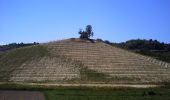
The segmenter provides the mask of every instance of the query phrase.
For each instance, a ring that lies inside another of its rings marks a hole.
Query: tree
[[[89,39],[92,35],[93,37],[93,33],[94,34],[92,30],[92,26],[91,25],[87,25],[85,31],[82,31],[82,29],[79,30],[81,31],[77,32],[80,34],[80,38],[83,39]]]
[[[93,34],[94,34],[92,30],[92,26],[91,25],[87,25],[86,27],[86,31],[88,35],[88,37],[89,39],[91,35],[93,38]]]
[[[98,38],[97,40],[96,38],[96,41],[101,42],[105,42],[103,40]]]

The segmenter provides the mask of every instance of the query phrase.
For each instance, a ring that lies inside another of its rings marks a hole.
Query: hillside
[[[110,44],[114,46],[116,46],[124,49],[129,50],[133,52],[134,52],[144,55],[154,57],[156,59],[157,59],[168,62],[170,63],[170,42],[169,44],[167,43],[163,43],[162,41],[162,43],[156,40],[151,40],[153,39],[148,40],[144,39],[135,39],[133,40],[129,40],[125,42],[117,43],[113,43],[107,42]]]
[[[5,52],[5,51],[14,49],[24,47],[35,45],[40,44],[35,42],[33,43],[12,43],[5,45],[0,45],[0,52]]]
[[[47,83],[45,82],[64,83],[153,83],[169,81],[170,79],[170,67],[169,63],[167,63],[148,57],[144,56],[134,53],[106,44],[102,42],[93,42],[88,40],[74,39],[68,39],[66,40],[56,41],[48,43],[11,50],[0,54],[0,81],[25,82],[40,82]]]

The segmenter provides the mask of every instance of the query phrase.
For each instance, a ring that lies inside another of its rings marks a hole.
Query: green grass
[[[25,62],[31,61],[31,60],[40,58],[44,56],[49,55],[48,51],[44,46],[38,45],[37,46],[23,47],[25,48],[14,49],[0,54],[0,81],[7,81],[9,78],[12,72],[19,67]]]
[[[97,72],[98,71],[91,70],[85,67],[84,67],[80,69],[81,80],[94,81],[104,81],[106,79],[107,75],[106,74]]]
[[[170,98],[169,93],[170,95],[170,88],[165,87],[149,88],[144,89],[138,88],[140,89],[134,88],[107,88],[80,88],[82,87],[77,88],[73,87],[75,88],[60,88],[52,90],[48,90],[44,91],[45,95],[47,100],[169,100]]]
[[[98,72],[94,70],[89,69],[83,65],[79,64],[82,66],[80,70],[80,74],[81,76],[80,80],[74,79],[76,80],[71,80],[72,82],[77,80],[79,84],[80,83],[97,83],[95,82],[100,83],[107,83],[105,84],[111,83],[115,83],[121,81],[123,81],[129,83],[133,83],[138,82],[138,84],[141,80],[141,79],[134,77],[127,77],[111,76],[110,75],[100,72]]]
[[[122,87],[116,88],[104,87],[100,88],[94,87],[53,87],[55,86],[49,87],[45,86],[27,85],[22,85],[6,83],[4,84],[0,84],[0,90],[17,90],[36,91],[40,91],[44,93],[46,98],[46,100],[170,100],[170,95],[169,97],[170,91],[170,84],[166,82],[166,86],[153,88],[120,88]]]
[[[45,91],[46,99],[49,100],[170,100],[170,95],[169,97],[170,91],[170,90],[163,88],[157,88],[139,89],[135,89],[127,88],[123,89],[118,88],[120,89],[65,89],[49,90]]]

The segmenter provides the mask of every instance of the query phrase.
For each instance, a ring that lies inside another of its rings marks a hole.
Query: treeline
[[[130,40],[125,42],[119,43],[113,43],[113,45],[115,45],[119,47],[131,50],[136,50],[136,51],[140,50],[149,51],[159,51],[157,52],[162,51],[170,51],[170,43],[168,44],[167,44],[163,42],[162,43],[156,40],[151,40],[153,39],[148,40],[142,39],[144,40],[138,39],[136,40]]]
[[[158,42],[160,41],[149,39],[151,40],[142,39],[130,40],[125,42],[117,43],[113,43],[106,40],[106,41],[101,40],[103,39],[97,39],[96,41],[104,42],[110,45],[120,47],[118,48],[122,48],[133,52],[140,53],[140,54],[150,56],[157,59],[168,62],[170,63],[170,43],[168,44],[169,43]]]
[[[40,44],[36,42],[33,43],[12,43],[5,45],[0,45],[0,51],[5,51],[17,48],[29,46],[34,45]]]

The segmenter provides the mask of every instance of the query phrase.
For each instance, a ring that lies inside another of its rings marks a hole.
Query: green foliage
[[[95,40],[98,42],[105,42],[103,40],[98,38],[98,39]]]
[[[169,62],[170,64],[170,51],[166,52],[161,52],[147,51],[142,50],[140,51],[136,51],[136,53],[139,53],[144,55],[153,57],[153,58],[167,62]]]
[[[150,39],[151,40],[142,40],[139,39],[135,40],[130,40],[126,42],[118,43],[112,43],[112,45],[125,49],[138,53],[148,56],[150,56],[163,61],[170,62],[170,44],[160,43],[159,41]]]
[[[170,44],[160,43],[159,41],[150,39],[151,40],[144,40],[139,39],[135,40],[130,40],[125,42],[119,43],[115,43],[113,44],[123,48],[133,50],[145,50],[160,51],[166,51],[170,50]]]
[[[91,25],[87,25],[85,31],[80,30],[78,33],[80,34],[80,38],[83,39],[88,39],[95,34],[93,33],[92,29],[92,26]]]
[[[92,26],[91,25],[87,25],[86,27],[86,31],[88,35],[88,39],[91,35],[92,37],[94,34],[92,30]]]

